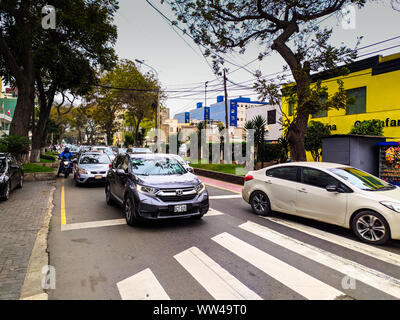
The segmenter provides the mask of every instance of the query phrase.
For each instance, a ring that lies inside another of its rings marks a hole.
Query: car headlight
[[[81,168],[78,169],[79,174],[88,174],[88,173],[85,169]]]
[[[139,184],[136,186],[138,191],[142,193],[144,193],[154,195],[159,191],[159,189],[151,187],[140,185]]]
[[[400,203],[387,201],[381,201],[380,203],[386,207],[396,212],[400,213]]]
[[[195,189],[198,194],[200,194],[204,192],[206,188],[204,184],[205,183],[202,183],[198,184],[195,188]]]

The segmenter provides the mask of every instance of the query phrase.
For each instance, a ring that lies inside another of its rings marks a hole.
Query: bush
[[[52,161],[56,161],[57,160],[57,156],[54,156],[46,154],[45,155],[41,155],[40,158],[43,159]]]
[[[379,120],[375,119],[371,120],[365,120],[358,124],[360,125],[355,126],[351,129],[350,134],[364,135],[379,136],[383,136],[383,122]]]
[[[124,142],[124,146],[127,147],[128,147],[134,144],[134,138],[132,133],[128,132],[125,133]]]
[[[257,158],[265,162],[274,161],[279,159],[282,161],[286,158],[285,153],[283,147],[281,143],[264,143],[263,146],[264,151],[263,149],[258,150],[258,156]]]
[[[311,152],[314,161],[319,161],[323,152],[319,151],[322,149],[322,138],[330,135],[330,131],[329,126],[317,121],[311,121],[308,127],[304,138],[305,150]]]
[[[24,153],[28,153],[30,144],[30,142],[28,138],[23,136],[15,135],[3,135],[3,136],[0,140],[0,151],[3,152],[8,152],[14,155],[15,156],[17,156]]]

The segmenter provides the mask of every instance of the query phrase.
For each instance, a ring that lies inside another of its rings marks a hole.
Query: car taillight
[[[248,175],[245,176],[244,180],[247,181],[254,179],[254,177],[253,176],[248,174]]]
[[[109,168],[111,168],[111,166],[113,165],[109,164]]]

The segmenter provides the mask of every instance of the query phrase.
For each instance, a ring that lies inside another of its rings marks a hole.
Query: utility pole
[[[204,107],[208,106],[207,105],[206,100],[207,102],[206,98],[207,100],[207,87],[208,81],[206,81],[205,84],[205,105]],[[205,119],[205,129],[207,129],[207,120],[209,119]]]
[[[225,131],[224,150],[224,161],[226,157],[225,152],[228,148],[227,147],[229,143],[229,122],[228,103],[228,98],[226,82],[227,82],[226,73],[226,69],[223,70],[224,74],[224,88],[225,98],[224,96],[225,104]]]

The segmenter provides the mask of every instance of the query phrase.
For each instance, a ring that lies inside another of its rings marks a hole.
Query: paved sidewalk
[[[197,175],[201,181],[202,181],[207,185],[208,185],[222,189],[228,190],[232,192],[239,193],[241,193],[242,189],[243,186],[236,184],[231,183],[223,181]]]
[[[49,199],[50,191],[54,183],[47,181],[41,182],[29,182],[25,183],[23,189],[14,190],[11,195],[10,200],[0,202],[0,299],[19,299],[22,285],[23,285],[31,254],[37,235],[43,224]]]

